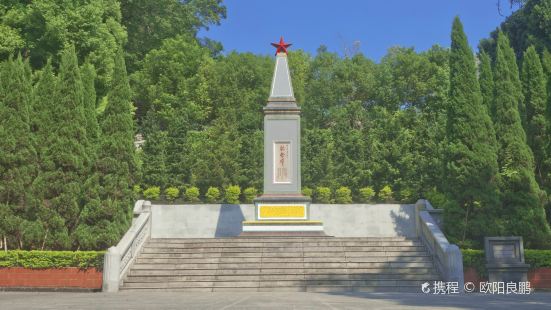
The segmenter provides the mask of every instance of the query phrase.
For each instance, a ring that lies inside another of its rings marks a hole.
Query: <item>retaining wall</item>
[[[101,289],[102,285],[102,272],[92,268],[83,270],[75,267],[71,267],[55,269],[29,269],[21,267],[13,267],[9,268],[0,268],[0,287],[21,288],[37,288],[60,289],[74,289],[97,290]]]
[[[545,290],[551,290],[551,268],[537,268],[535,269],[530,269],[528,272],[528,280],[530,283],[532,289]],[[478,273],[475,268],[471,267],[464,268],[464,282],[471,282],[475,283],[477,289],[480,287],[480,282],[488,281],[487,277],[481,277]]]
[[[414,205],[404,204],[310,204],[310,219],[323,221],[326,235],[338,237],[407,237],[412,238],[416,237],[415,222],[415,212]],[[236,205],[222,204],[192,204],[188,205],[151,205],[152,219],[152,225],[151,238],[205,238],[238,236],[242,231],[242,221],[247,220],[254,220],[255,205],[249,204]]]

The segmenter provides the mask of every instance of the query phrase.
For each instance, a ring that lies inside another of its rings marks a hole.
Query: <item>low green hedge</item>
[[[472,267],[475,268],[479,275],[483,277],[487,277],[486,263],[485,258],[485,254],[483,250],[467,249],[462,249],[463,260],[464,268]],[[530,265],[530,269],[542,268],[546,267],[551,268],[551,250],[538,250],[526,249],[525,252],[525,262]]]
[[[480,276],[485,277],[487,276],[487,271],[485,265],[485,255],[483,250],[467,249],[461,249],[463,260],[464,269],[470,267],[474,268]]]
[[[103,259],[105,252],[101,251],[30,251],[13,250],[5,252],[0,252],[0,268],[5,267],[21,267],[33,269],[64,268],[62,267],[77,267],[83,269],[91,268],[93,267],[101,271],[103,267]]]
[[[534,250],[528,249],[526,250],[525,251],[525,262],[530,265],[531,270],[532,269],[539,268],[545,268],[543,267],[551,268],[551,250]]]

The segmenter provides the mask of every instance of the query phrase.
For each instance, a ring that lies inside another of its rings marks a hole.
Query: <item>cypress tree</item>
[[[96,114],[96,92],[94,84],[96,76],[96,72],[93,65],[86,61],[82,68],[82,76],[84,99],[84,106],[86,121],[86,134],[89,146],[88,154],[95,157],[98,141],[100,133],[99,126]]]
[[[90,161],[86,153],[87,137],[86,137],[83,90],[81,76],[74,47],[72,46],[62,52],[58,79],[55,89],[54,103],[51,107],[51,122],[49,128],[49,133],[44,142],[47,147],[42,155],[43,168],[35,184],[41,190],[42,206],[42,218],[47,219],[51,237],[46,243],[56,248],[67,248],[70,244],[69,236],[76,227],[81,208],[83,189],[83,182],[88,172],[87,165]]]
[[[104,112],[101,127],[102,132],[101,149],[101,160],[103,163],[98,166],[105,182],[103,182],[106,192],[112,199],[126,201],[132,197],[123,192],[131,189],[133,181],[133,174],[136,168],[136,163],[134,141],[133,106],[131,100],[131,93],[124,60],[124,52],[121,46],[115,58],[115,67],[112,87],[108,95],[108,104]]]
[[[108,246],[114,244],[127,229],[133,204],[133,197],[131,189],[133,184],[133,177],[136,167],[134,140],[134,129],[132,112],[131,93],[124,60],[124,53],[121,47],[116,55],[113,82],[112,86],[108,94],[108,103],[104,112],[101,124],[101,136],[98,160],[96,165],[101,187],[101,207],[97,202],[88,208],[86,221],[90,224],[95,224],[95,229],[102,232],[97,238],[96,246]]]
[[[480,63],[479,66],[479,81],[484,107],[485,105],[490,116],[494,119],[495,107],[493,101],[494,90],[492,69],[491,66],[491,61],[489,55],[484,51],[482,51],[479,56]]]
[[[511,80],[514,92],[510,92],[515,98],[521,120],[521,124],[526,132],[526,108],[523,101],[524,99],[523,97],[522,84],[520,79],[519,68],[516,61],[516,55],[514,49],[510,45],[509,39],[506,35],[502,33],[501,43],[502,47],[506,46],[509,48],[502,48],[504,58],[508,65],[509,70],[508,71],[510,80]],[[498,45],[500,41],[498,38]]]
[[[84,205],[79,217],[79,223],[75,233],[76,238],[79,248],[84,249],[103,249],[111,245],[113,240],[108,236],[112,234],[107,227],[98,216],[99,212],[106,211],[102,206],[100,196],[101,189],[100,182],[100,177],[96,170],[100,135],[100,130],[96,114],[96,93],[94,84],[96,73],[92,64],[86,61],[82,68],[82,75],[84,99],[84,110],[86,121],[86,127],[87,143],[86,148],[90,161],[87,167],[88,173],[85,181],[83,185],[83,199]],[[106,224],[111,224],[108,220]]]
[[[145,118],[143,127],[145,128],[144,134],[145,142],[143,146],[143,181],[145,186],[158,186],[162,188],[166,187],[168,184],[168,163],[167,155],[168,135],[166,131],[161,129],[156,116],[158,112],[151,109],[147,114]]]
[[[32,130],[35,136],[35,145],[40,161],[42,160],[43,154],[48,146],[45,142],[47,138],[51,133],[52,119],[52,111],[55,104],[55,99],[56,77],[53,72],[52,66],[49,60],[45,66],[39,74],[39,78],[34,88],[32,116]]]
[[[51,208],[50,197],[46,196],[48,182],[45,179],[48,173],[56,169],[52,160],[52,154],[48,152],[50,142],[55,138],[54,134],[55,130],[54,112],[57,102],[56,98],[57,92],[57,78],[53,72],[52,66],[49,60],[46,65],[39,74],[38,81],[34,88],[34,95],[32,117],[32,127],[35,138],[35,147],[37,151],[40,170],[37,178],[33,181],[32,189],[35,199],[32,212],[43,227],[44,234],[42,237],[40,248],[66,248],[69,242],[67,229],[65,221],[57,211]]]
[[[498,173],[495,134],[491,120],[483,104],[483,100],[477,79],[475,60],[471,49],[468,45],[466,36],[463,31],[463,26],[457,16],[453,23],[451,36],[452,40],[450,54],[450,101],[448,109],[447,131],[448,145],[445,157],[445,170],[448,178],[447,191],[450,200],[445,207],[446,227],[451,239],[464,243],[469,240],[476,242],[480,241],[481,237],[498,232],[499,225],[496,221],[496,208],[499,204],[498,198],[497,177]]]
[[[542,56],[542,65],[544,70],[544,74],[547,79],[547,87],[546,85],[547,93],[546,116],[548,128],[547,129],[547,134],[551,137],[551,53],[546,49],[545,49]],[[544,164],[548,173],[544,176],[545,180],[544,181],[545,189],[550,196],[551,194],[551,156],[549,156],[544,162]],[[551,155],[551,143],[548,144],[547,150],[547,154]],[[548,203],[548,210],[551,210],[551,200]],[[551,214],[547,214],[548,218],[551,218]]]
[[[19,247],[23,247],[23,236],[25,225],[25,214],[33,200],[32,193],[29,189],[38,169],[33,139],[30,128],[29,110],[32,103],[32,88],[28,66],[20,56],[15,60],[10,59],[0,65],[0,115],[0,172],[0,213],[2,220],[0,220],[0,231],[15,238]]]
[[[0,169],[2,169],[0,185],[0,202],[17,205],[22,208],[27,204],[29,197],[27,197],[28,188],[37,170],[36,161],[36,153],[30,129],[30,122],[29,111],[32,104],[32,89],[30,77],[26,72],[25,64],[20,56],[15,60],[9,60],[2,65],[0,99],[0,119],[2,119],[0,130]]]
[[[523,236],[527,247],[535,247],[544,246],[549,243],[550,230],[545,216],[545,212],[540,199],[541,192],[534,176],[534,159],[531,151],[526,142],[526,136],[521,123],[521,119],[518,109],[518,96],[516,92],[514,73],[517,69],[511,67],[516,67],[516,63],[508,61],[507,55],[513,53],[507,39],[501,31],[498,35],[494,73],[496,116],[496,133],[499,146],[498,161],[500,169],[503,210],[502,218],[504,219],[507,234]]]
[[[532,150],[534,157],[536,179],[540,185],[543,185],[548,172],[544,162],[548,156],[548,147],[551,142],[551,137],[548,131],[549,127],[546,117],[547,91],[546,93],[546,81],[540,60],[535,48],[531,46],[524,52],[522,68],[522,73],[523,93],[526,107],[527,137],[528,144]]]

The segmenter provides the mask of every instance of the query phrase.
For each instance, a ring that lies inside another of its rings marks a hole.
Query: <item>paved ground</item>
[[[254,293],[234,292],[214,293],[170,292],[153,292],[122,292],[113,294],[99,293],[36,292],[0,292],[0,310],[14,309],[152,309],[156,310],[167,309],[317,309],[485,309],[551,309],[551,292],[534,293],[530,295],[483,295],[474,293],[462,295],[438,295],[407,293],[290,293],[283,292],[273,293]]]

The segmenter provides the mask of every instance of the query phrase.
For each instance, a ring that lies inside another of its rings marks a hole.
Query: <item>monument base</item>
[[[326,236],[324,232],[322,221],[313,221],[309,219],[309,209],[311,198],[300,194],[265,194],[255,199],[255,221],[243,221],[243,233],[240,235],[268,235],[289,236],[293,235],[300,236]]]
[[[323,229],[323,225],[321,221],[268,221],[265,220],[261,221],[243,221],[243,231],[241,236],[326,236]]]

